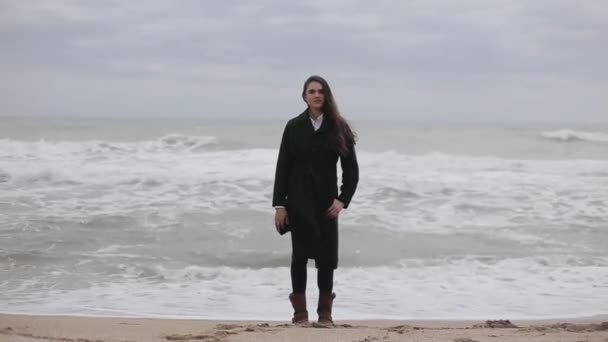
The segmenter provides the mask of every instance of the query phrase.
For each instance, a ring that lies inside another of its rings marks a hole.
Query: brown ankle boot
[[[305,293],[291,293],[289,297],[291,303],[294,310],[294,314],[292,319],[292,323],[297,324],[301,324],[308,323],[308,314],[306,301],[306,297]]]
[[[318,323],[325,324],[332,324],[333,326],[332,309],[333,301],[335,297],[335,293],[329,292],[320,292],[319,295],[318,306],[317,310],[318,316]]]

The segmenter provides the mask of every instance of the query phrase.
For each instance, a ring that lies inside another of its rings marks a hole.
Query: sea
[[[278,147],[284,126],[289,117],[275,119],[99,118],[0,118],[0,312],[29,314],[263,320],[290,320],[290,237],[276,234],[271,200]],[[591,125],[458,123],[429,123],[370,119],[351,121],[356,134],[360,181],[350,207],[340,214],[339,266],[334,275],[334,319],[549,319],[608,314],[608,126]],[[318,295],[314,262],[309,262],[307,288],[309,309],[314,320]]]

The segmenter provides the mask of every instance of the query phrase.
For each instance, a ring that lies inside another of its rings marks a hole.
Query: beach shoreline
[[[314,323],[315,315],[311,317],[312,323],[304,326],[294,326],[289,321],[255,320],[223,320],[189,319],[98,317],[55,315],[0,314],[0,341],[23,342],[48,341],[89,342],[186,341],[218,342],[223,341],[366,341],[442,341],[459,342],[488,341],[571,341],[608,342],[608,315],[602,315],[578,318],[525,320],[372,320],[336,320],[335,327],[328,328]]]

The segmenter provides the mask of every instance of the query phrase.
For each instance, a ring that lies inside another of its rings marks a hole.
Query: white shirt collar
[[[313,125],[315,131],[319,129],[320,128],[323,121],[324,115],[322,112],[316,119],[316,121],[311,115],[310,118],[311,122]]]

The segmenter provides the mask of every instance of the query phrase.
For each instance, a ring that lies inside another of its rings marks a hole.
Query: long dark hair
[[[321,83],[324,96],[324,103],[322,109],[325,118],[331,120],[332,126],[332,132],[334,136],[337,150],[341,156],[346,156],[356,141],[356,136],[348,123],[341,114],[334,98],[330,87],[327,81],[319,75],[313,75],[306,80],[303,87],[302,96],[305,100],[306,90],[311,81]]]

